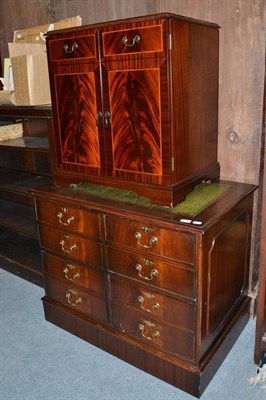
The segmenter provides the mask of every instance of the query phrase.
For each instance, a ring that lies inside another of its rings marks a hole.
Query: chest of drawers
[[[247,311],[249,303],[247,295],[253,192],[255,186],[226,182],[227,189],[221,197],[195,216],[184,216],[162,207],[148,207],[90,195],[74,188],[48,187],[35,191],[35,206],[39,229],[44,265],[46,294],[43,300],[46,319],[68,331],[146,371],[196,396],[200,396],[236,339],[248,319]]]

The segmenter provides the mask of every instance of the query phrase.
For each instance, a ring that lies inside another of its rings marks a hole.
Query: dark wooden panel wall
[[[263,86],[265,70],[264,58],[265,54],[265,32],[266,20],[265,13],[266,9],[265,0],[0,0],[0,51],[3,58],[8,56],[7,43],[13,40],[13,30],[44,24],[79,15],[82,17],[82,23],[87,24],[149,14],[166,11],[195,18],[218,23],[221,27],[220,38],[220,73],[219,116],[219,152],[218,156],[221,167],[221,175],[223,179],[233,180],[250,183],[259,183],[261,164],[260,160],[262,137],[262,120]],[[252,273],[256,282],[257,272],[256,267]]]

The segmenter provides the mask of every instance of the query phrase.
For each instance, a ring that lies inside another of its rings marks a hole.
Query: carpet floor
[[[0,364],[1,368],[0,400],[194,400],[194,397],[104,352],[44,320],[41,298],[45,290],[0,269],[0,322],[1,326],[0,345]],[[238,340],[200,399],[203,400],[261,400],[266,398],[266,392],[259,386],[251,387],[248,380],[256,374],[256,366],[253,361],[255,326],[255,320],[250,320]]]

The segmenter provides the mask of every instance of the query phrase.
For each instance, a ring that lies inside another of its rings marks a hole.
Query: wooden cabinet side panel
[[[173,173],[174,181],[178,181],[212,164],[217,162],[218,118],[218,37],[219,33],[217,29],[180,21],[172,21],[172,48],[171,52],[172,72],[172,111],[173,133],[173,156],[176,164]]]
[[[250,246],[252,215],[252,201],[253,195],[250,195],[225,216],[220,222],[211,229],[203,239],[203,263],[202,286],[202,309],[201,356],[216,342],[223,333],[229,323],[247,300],[248,274],[250,259]]]
[[[223,321],[227,315],[234,307],[243,295],[247,285],[247,275],[248,265],[247,254],[249,246],[248,228],[249,220],[249,215],[244,212],[233,220],[220,232],[213,238],[212,246],[209,252],[208,277],[208,287],[207,334],[209,336],[213,335],[215,331]]]

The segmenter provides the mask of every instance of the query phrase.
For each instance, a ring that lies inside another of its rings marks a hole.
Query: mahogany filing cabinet
[[[38,222],[45,274],[45,294],[44,301],[45,319],[120,358],[196,396],[200,396],[248,320],[248,309],[250,300],[247,294],[253,196],[254,185],[227,183],[227,190],[219,199],[193,217],[184,216],[164,207],[145,206],[88,194],[80,187],[71,188],[50,186],[35,190],[36,213]]]

